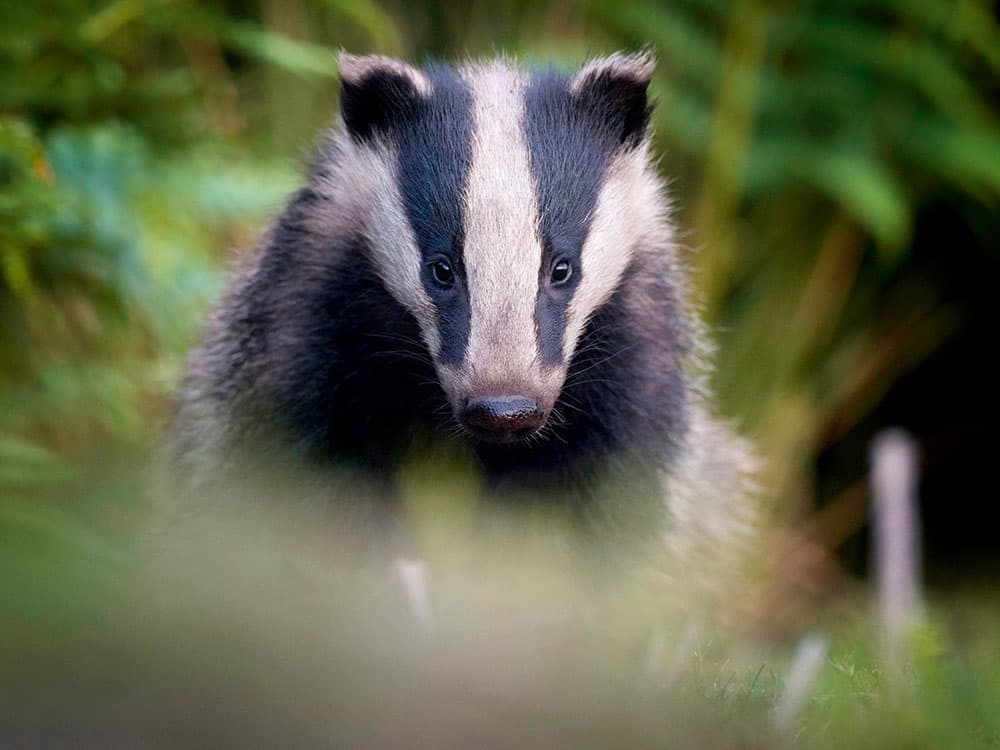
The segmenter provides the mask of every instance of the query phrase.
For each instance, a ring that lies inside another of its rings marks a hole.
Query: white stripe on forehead
[[[501,386],[523,379],[526,372],[539,367],[535,317],[539,274],[542,258],[537,203],[523,127],[524,107],[523,101],[524,75],[502,62],[465,68],[461,72],[473,91],[474,122],[471,165],[465,195],[464,218],[464,260],[469,288],[471,318],[469,339],[463,370],[471,387]]]

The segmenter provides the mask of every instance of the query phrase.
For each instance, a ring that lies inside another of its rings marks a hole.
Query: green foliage
[[[41,459],[45,455],[80,458],[105,439],[143,446],[147,441],[162,399],[172,386],[184,346],[190,342],[202,309],[219,286],[219,250],[231,229],[269,210],[293,183],[288,171],[261,166],[249,169],[221,150],[200,148],[167,159],[157,158],[138,131],[117,123],[50,131],[42,142],[23,121],[9,120],[3,122],[3,173],[0,202],[9,230],[0,244],[5,335],[0,342],[0,432],[7,447],[0,481],[54,481]]]
[[[51,10],[31,4],[4,3],[0,32],[0,262],[0,497],[66,490],[80,474],[81,463],[103,454],[149,446],[205,305],[219,289],[222,256],[230,243],[245,243],[253,229],[294,185],[294,171],[270,158],[247,159],[249,149],[224,143],[219,125],[205,116],[198,84],[205,76],[181,54],[186,43],[216,28],[236,28],[236,22],[187,4],[174,13],[161,3],[116,2],[97,9],[82,3],[63,3],[55,23]],[[294,42],[277,47],[291,65],[303,53]]]

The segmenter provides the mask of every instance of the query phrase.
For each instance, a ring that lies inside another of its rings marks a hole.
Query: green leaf
[[[376,3],[371,0],[320,0],[323,4],[333,9],[348,18],[367,33],[376,49],[387,52],[398,52],[403,48],[400,34],[395,22],[391,16]]]
[[[220,40],[228,46],[290,71],[302,74],[329,77],[335,76],[337,71],[334,51],[326,46],[295,40],[276,32],[264,30],[253,21],[228,22],[220,28]]]
[[[940,123],[919,123],[904,141],[904,148],[919,164],[972,193],[978,189],[987,191],[993,198],[1000,196],[1000,138],[996,131],[980,131],[949,127]]]
[[[0,532],[8,531],[18,535],[31,534],[42,537],[69,551],[118,567],[128,563],[128,556],[108,540],[93,531],[65,512],[47,503],[4,497],[0,502]]]
[[[876,162],[870,158],[854,154],[815,151],[810,154],[804,154],[793,167],[809,182],[834,200],[872,232],[883,253],[883,260],[891,262],[897,261],[909,237],[910,225],[910,211],[908,197],[900,184]]]

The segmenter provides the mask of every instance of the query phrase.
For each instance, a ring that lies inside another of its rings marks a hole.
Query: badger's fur
[[[595,59],[574,73],[525,69],[507,60],[419,68],[384,57],[341,57],[342,123],[320,147],[305,187],[295,194],[231,284],[190,361],[172,431],[173,472],[195,487],[243,471],[261,456],[296,456],[311,465],[373,479],[389,478],[416,435],[467,444],[493,488],[538,490],[581,506],[608,476],[630,482],[616,500],[629,505],[654,482],[676,520],[706,539],[720,529],[743,527],[748,459],[742,444],[708,415],[708,392],[704,381],[706,340],[691,309],[664,191],[650,158],[648,89],[654,61],[645,53]],[[487,441],[462,427],[471,400],[516,397],[536,406],[539,425],[519,422]]]

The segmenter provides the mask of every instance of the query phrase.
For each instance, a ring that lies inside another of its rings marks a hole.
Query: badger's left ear
[[[648,99],[647,89],[655,68],[655,58],[651,51],[644,50],[633,54],[616,53],[606,57],[593,59],[585,64],[571,79],[570,88],[572,95],[608,127],[621,144],[630,147],[637,145],[645,138],[652,109]]]
[[[430,95],[432,86],[427,76],[420,70],[402,61],[379,55],[357,56],[342,52],[339,57],[339,66],[341,82],[341,113],[348,131],[357,138],[364,140],[388,130],[394,122],[410,113],[420,101]]]

